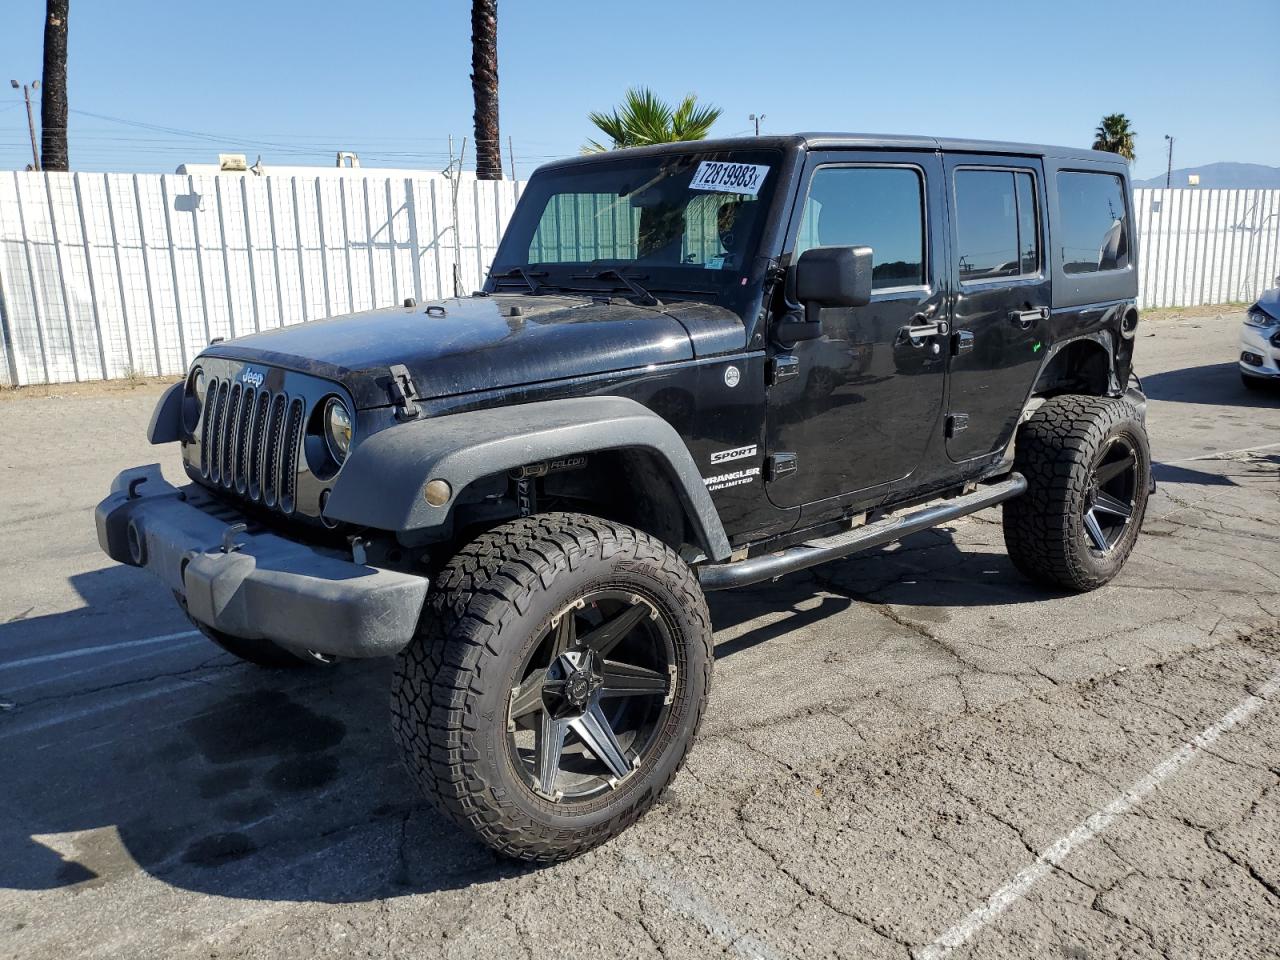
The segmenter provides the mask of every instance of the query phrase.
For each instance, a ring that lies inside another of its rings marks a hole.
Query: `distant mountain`
[[[1199,189],[1214,188],[1280,189],[1280,167],[1273,167],[1260,164],[1228,162],[1216,162],[1197,167],[1174,169],[1169,183],[1173,187],[1188,187],[1188,176],[1195,173],[1200,176]],[[1133,182],[1134,187],[1164,188],[1166,181],[1165,175]]]

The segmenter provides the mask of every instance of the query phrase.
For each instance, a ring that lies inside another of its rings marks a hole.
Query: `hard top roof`
[[[903,135],[825,132],[808,132],[795,134],[711,139],[624,149],[597,155],[593,154],[551,162],[545,167],[556,168],[594,158],[640,156],[668,153],[674,150],[693,149],[710,152],[735,149],[770,148],[819,150],[845,148],[914,150],[1015,155],[1077,160],[1127,167],[1127,162],[1117,154],[1078,147],[1040,145],[1010,142]]]

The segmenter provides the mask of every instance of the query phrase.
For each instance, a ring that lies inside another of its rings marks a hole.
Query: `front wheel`
[[[1145,512],[1149,490],[1151,459],[1145,427],[1137,409],[1125,399],[1069,395],[1049,399],[1018,429],[1014,466],[1028,481],[1028,491],[1003,505],[1003,525],[1006,547],[1015,566],[1033,581],[1077,591],[1092,590],[1108,582],[1119,572],[1135,545]]]
[[[712,634],[707,606],[692,570],[659,540],[633,529],[584,515],[549,514],[513,521],[484,534],[453,557],[435,581],[419,634],[398,659],[392,690],[393,731],[409,769],[425,793],[454,820],[498,852],[523,861],[552,862],[574,856],[623,831],[655,802],[682,764],[705,708],[712,662]]]

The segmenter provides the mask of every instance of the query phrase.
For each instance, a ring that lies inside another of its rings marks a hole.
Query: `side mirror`
[[[812,248],[802,253],[793,269],[794,295],[805,311],[804,322],[786,322],[779,331],[780,339],[790,342],[819,338],[822,334],[820,312],[823,307],[854,307],[867,305],[871,302],[872,283],[873,249],[865,246],[833,246]]]
[[[796,296],[806,311],[806,322],[817,322],[820,307],[854,307],[867,305],[871,302],[873,255],[872,248],[864,246],[813,247],[802,254],[796,265]]]

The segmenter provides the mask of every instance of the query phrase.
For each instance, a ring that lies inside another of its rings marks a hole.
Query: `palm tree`
[[[67,94],[67,24],[69,0],[47,0],[44,40],[44,57],[41,87],[42,169],[66,172],[69,168],[67,122],[68,105]]]
[[[471,78],[475,106],[474,115],[477,178],[487,180],[503,180],[499,133],[498,74],[497,57],[497,0],[472,0],[472,71]]]
[[[662,100],[648,87],[627,89],[622,105],[608,113],[591,112],[588,119],[611,140],[611,147],[590,139],[582,149],[583,154],[635,146],[704,139],[723,110],[713,105],[698,105],[696,95],[689,94],[675,107]]]
[[[1134,140],[1137,134],[1131,129],[1129,119],[1124,114],[1111,114],[1104,117],[1095,132],[1093,149],[1116,153],[1131,162],[1135,160]]]

